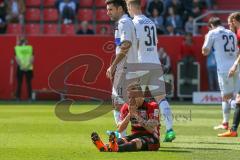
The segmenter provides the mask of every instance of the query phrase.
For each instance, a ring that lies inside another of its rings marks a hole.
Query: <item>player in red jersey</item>
[[[138,151],[142,150],[143,151],[156,151],[159,149],[160,145],[159,139],[160,133],[159,109],[157,102],[151,101],[149,102],[145,101],[141,87],[138,83],[134,83],[129,85],[128,90],[129,102],[129,106],[126,102],[123,106],[120,113],[121,121],[118,126],[118,131],[120,132],[126,129],[130,121],[131,127],[132,134],[124,137],[117,139],[114,132],[111,133],[109,137],[109,144],[105,145],[101,140],[96,132],[92,133],[92,141],[100,151],[123,152]]]
[[[236,96],[236,106],[233,119],[233,123],[231,129],[228,131],[224,133],[220,134],[217,135],[220,137],[236,137],[238,136],[237,131],[240,121],[240,90],[239,90],[237,95]],[[230,25],[228,26],[232,29],[235,29],[235,32],[237,36],[239,48],[240,48],[240,12],[234,12],[236,13],[232,13],[229,17]],[[240,61],[240,53],[237,59],[231,68],[229,72],[229,77],[233,76],[238,69],[238,68]]]

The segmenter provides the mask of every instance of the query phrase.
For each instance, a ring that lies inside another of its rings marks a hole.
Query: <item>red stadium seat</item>
[[[80,7],[92,7],[93,5],[93,0],[80,0]],[[99,0],[97,0],[97,1],[98,1]]]
[[[43,3],[44,7],[54,7],[55,3],[56,0],[44,0]]]
[[[40,17],[41,13],[40,14],[40,9],[34,8],[29,8],[31,9],[27,9],[26,12],[25,17],[26,21],[40,21]]]
[[[25,2],[27,7],[40,7],[41,5],[41,0],[26,0]]]
[[[43,34],[44,32],[44,34],[48,34],[52,35],[55,34],[59,34],[58,27],[58,25],[56,24],[44,24]]]
[[[107,10],[105,9],[97,9],[96,12],[96,20],[99,21],[109,21],[110,19],[107,14]]]
[[[71,35],[75,35],[76,34],[74,25],[72,24],[63,24],[61,28],[61,33],[64,34]]]
[[[58,13],[57,9],[51,8],[47,9],[44,9],[43,13],[44,19],[44,21],[49,21],[47,22],[52,21],[50,22],[56,21],[54,22],[58,21]]]
[[[8,24],[7,31],[8,34],[22,34],[23,33],[22,30],[22,26],[19,24]]]
[[[96,7],[105,7],[106,6],[105,1],[106,0],[96,0],[95,3]]]
[[[113,31],[113,27],[112,29],[111,25],[103,24],[98,24],[96,27],[96,32],[97,34],[101,34],[101,29],[104,27],[107,29],[106,34],[111,34]]]
[[[41,34],[41,28],[39,24],[27,24],[25,27],[25,29],[26,33],[32,35],[37,34]]]
[[[78,17],[78,20],[83,21],[92,21],[93,19],[93,14],[94,14],[92,9],[79,9],[77,17]]]

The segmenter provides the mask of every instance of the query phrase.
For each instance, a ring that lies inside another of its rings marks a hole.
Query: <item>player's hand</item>
[[[136,102],[135,98],[130,98],[129,101],[129,111],[130,115],[133,115],[137,113],[137,109]]]
[[[107,77],[108,78],[112,80],[113,79],[114,71],[115,73],[115,68],[111,66],[107,69],[106,75]]]
[[[235,73],[237,69],[237,66],[239,66],[234,64],[230,69],[228,75],[229,78],[233,76]]]

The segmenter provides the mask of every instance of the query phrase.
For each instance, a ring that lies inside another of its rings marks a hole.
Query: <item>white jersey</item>
[[[135,29],[132,21],[130,17],[126,14],[124,14],[119,20],[117,26],[117,28],[115,28],[115,38],[116,50],[116,54],[119,54],[121,49],[120,48],[121,44],[125,41],[128,41],[132,43],[132,44],[125,58],[122,60],[118,66],[123,65],[127,60],[127,63],[136,63],[138,62],[137,51],[137,42]]]
[[[208,32],[208,33],[206,36],[203,46],[203,48],[207,48],[211,50],[213,47],[217,65],[218,74],[219,73],[228,73],[229,70],[233,64],[237,57],[238,49],[239,51],[237,44],[237,38],[235,34],[230,30],[223,28],[225,27],[220,26],[216,28]]]
[[[138,59],[139,63],[153,63],[160,64],[160,63],[157,50],[157,41],[158,43],[157,36],[157,32],[155,24],[148,18],[144,15],[136,15],[138,16],[134,16],[133,22],[136,30],[137,39],[139,44],[138,45]]]

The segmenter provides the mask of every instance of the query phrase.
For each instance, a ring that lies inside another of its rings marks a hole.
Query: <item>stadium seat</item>
[[[41,34],[41,28],[39,24],[26,24],[25,28],[26,34],[34,35],[35,34]]]
[[[10,34],[21,34],[22,32],[22,26],[19,24],[8,24],[7,29],[7,33]]]
[[[110,19],[107,14],[107,10],[105,9],[97,9],[96,12],[96,20],[99,21],[109,21]]]
[[[58,25],[56,24],[44,24],[44,26],[43,33],[46,34],[52,35],[55,34],[59,34],[58,27]]]
[[[25,2],[27,7],[40,7],[41,5],[41,0],[26,0]]]
[[[54,7],[55,3],[56,0],[44,0],[43,4],[45,8],[46,7]]]
[[[78,11],[78,15],[77,16],[79,21],[92,21],[93,19],[93,14],[94,14],[92,9],[81,9]]]
[[[40,21],[40,17],[41,13],[40,14],[40,9],[34,8],[30,8],[26,10],[25,18],[27,22],[30,21]]]
[[[45,23],[46,21],[50,22],[49,21],[53,22],[56,21],[54,22],[58,21],[58,13],[57,9],[51,8],[47,9],[44,9],[43,14],[44,19]]]
[[[105,7],[106,6],[105,1],[106,0],[96,0],[95,3],[96,7]]]
[[[101,32],[102,27],[106,27],[107,31],[107,34],[111,34],[113,31],[112,27],[110,26],[112,25],[104,24],[97,24],[96,29],[96,33],[98,34],[102,33]]]
[[[93,0],[80,0],[80,7],[93,7]],[[97,0],[97,1],[98,1],[99,0]]]
[[[75,35],[76,34],[74,25],[72,24],[63,24],[61,27],[61,33],[64,34],[71,35]]]

